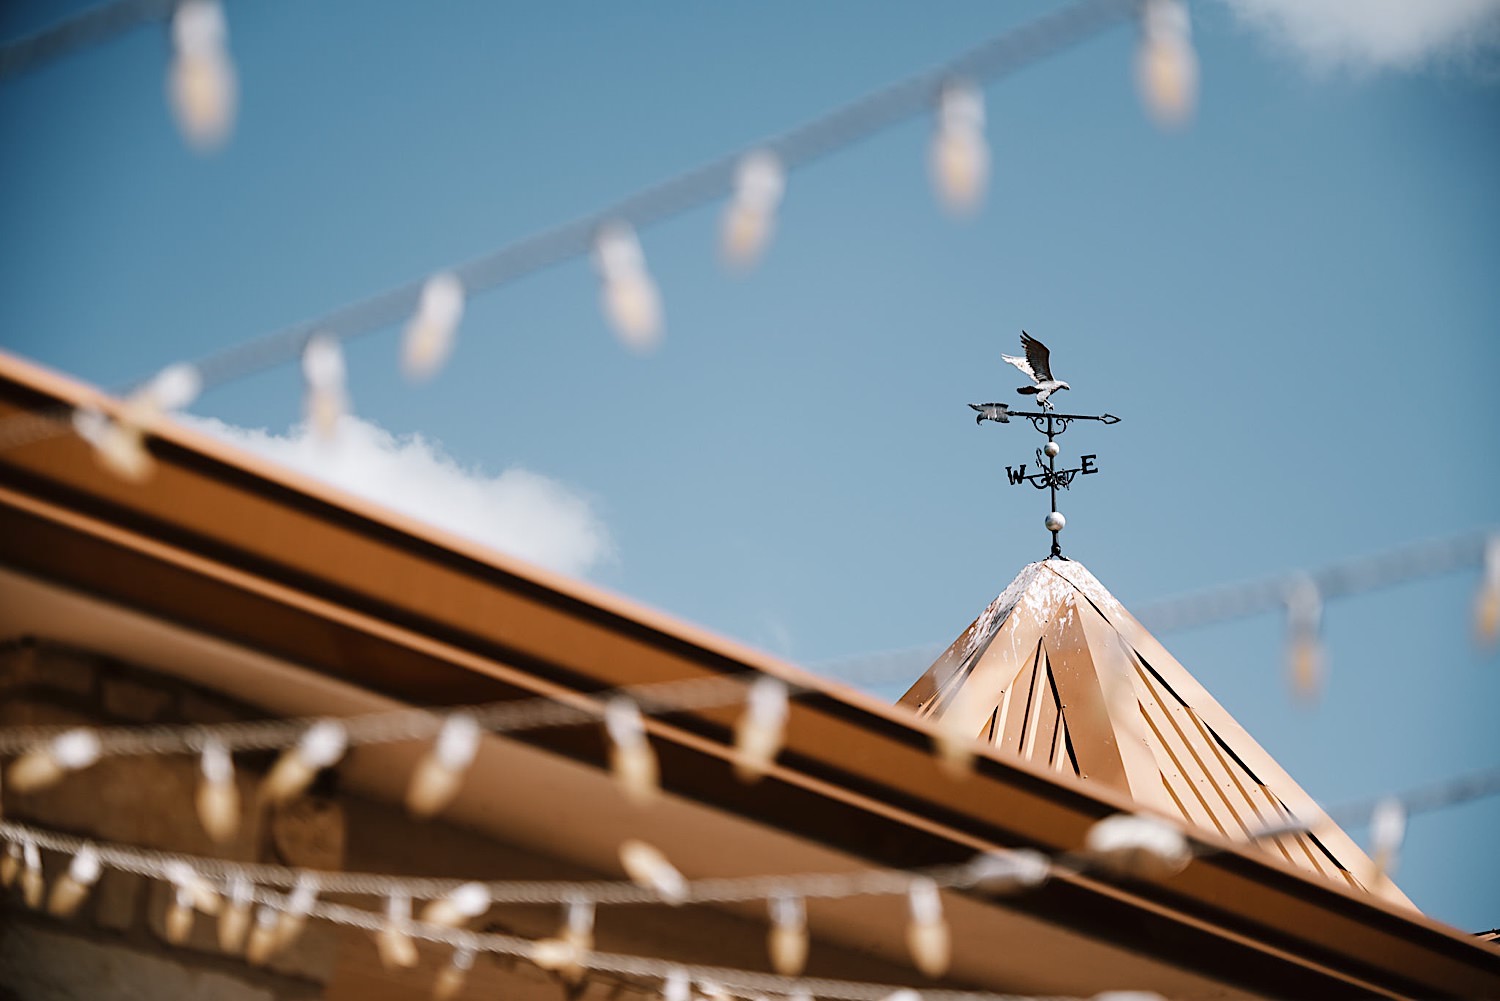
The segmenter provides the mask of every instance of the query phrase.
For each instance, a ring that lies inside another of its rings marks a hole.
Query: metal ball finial
[[[1044,447],[1045,454],[1050,457],[1054,457],[1058,455],[1060,451],[1060,447],[1058,443],[1054,441],[1049,441]]]
[[[1060,512],[1054,511],[1048,514],[1043,522],[1048,532],[1057,533],[1061,531],[1066,525],[1066,519]]]

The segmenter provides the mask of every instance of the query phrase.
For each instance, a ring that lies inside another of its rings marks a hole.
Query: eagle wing
[[[1053,377],[1050,371],[1050,352],[1046,346],[1023,331],[1021,337],[1022,343],[1033,378],[1039,382],[1052,381]]]

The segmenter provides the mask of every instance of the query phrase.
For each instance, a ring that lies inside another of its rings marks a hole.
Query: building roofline
[[[542,695],[576,703],[613,686],[755,671],[817,690],[791,706],[785,751],[766,781],[748,787],[731,779],[732,709],[707,709],[647,720],[668,789],[884,865],[908,866],[957,861],[987,847],[1077,848],[1094,820],[1133,806],[1122,796],[1021,763],[982,755],[967,780],[950,780],[930,751],[931,730],[911,713],[620,597],[483,548],[253,457],[178,425],[164,423],[149,438],[159,468],[146,485],[125,484],[102,471],[76,436],[58,436],[0,452],[0,563],[249,646],[408,703],[453,704]],[[1114,884],[1084,876],[1062,876],[1022,900],[994,901],[1256,991],[1284,996],[1470,996],[1500,993],[1500,950],[1421,915],[1317,880],[1258,852],[1223,843],[1169,882]],[[110,401],[86,387],[0,352],[0,414]],[[561,728],[519,735],[528,743],[602,768],[606,752],[596,728]]]

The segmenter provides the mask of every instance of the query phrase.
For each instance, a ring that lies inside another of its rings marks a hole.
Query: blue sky
[[[1193,6],[1203,88],[1195,126],[1170,136],[1151,127],[1130,84],[1134,32],[1122,27],[986,89],[993,178],[983,213],[956,223],[936,207],[924,170],[931,121],[913,121],[791,175],[774,245],[749,277],[725,275],[714,251],[719,205],[641,233],[668,317],[662,348],[645,358],[620,348],[603,321],[588,261],[571,262],[470,302],[452,364],[430,385],[411,387],[397,371],[395,329],[349,345],[350,385],[356,412],[386,431],[436,441],[470,480],[521,470],[556,489],[497,530],[526,537],[559,503],[604,541],[561,564],[637,599],[807,664],[951,639],[1026,562],[1046,555],[1042,496],[1003,478],[1039,444],[1025,427],[974,424],[966,402],[1014,398],[1015,374],[999,362],[1024,328],[1051,345],[1065,409],[1121,414],[1121,425],[1071,429],[1062,458],[1096,452],[1101,472],[1064,495],[1065,545],[1128,605],[1500,522],[1500,282],[1500,72],[1477,27],[1455,54],[1421,12],[1443,5],[1367,5],[1369,24],[1340,25],[1338,0],[1305,6],[1335,13],[1273,32],[1215,0]],[[1,84],[0,346],[110,386],[410,280],[580,214],[939,61],[1048,8],[1044,3],[698,5],[231,3],[227,9],[243,99],[228,148],[208,158],[185,149],[163,104],[166,32],[146,27]],[[1500,662],[1469,644],[1472,573],[1335,603],[1327,611],[1330,674],[1319,705],[1294,706],[1283,683],[1280,625],[1272,616],[1160,638],[1316,797],[1332,805],[1499,761]],[[1500,877],[1486,833],[1500,826],[1500,804],[1487,802],[1413,820],[1399,882],[1429,913],[1470,930],[1500,925]],[[300,376],[291,365],[205,394],[193,411],[281,435],[299,418]],[[11,2],[0,13],[0,37],[13,37],[79,4]],[[1234,0],[1242,14],[1286,9],[1281,0]],[[1297,39],[1345,39],[1310,51]]]

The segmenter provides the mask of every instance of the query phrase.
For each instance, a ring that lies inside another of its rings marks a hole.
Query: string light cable
[[[1197,628],[1273,612],[1287,613],[1302,630],[1312,629],[1322,614],[1312,615],[1309,603],[1321,604],[1432,578],[1479,568],[1481,577],[1475,599],[1475,635],[1481,645],[1493,645],[1500,620],[1500,528],[1489,527],[1438,539],[1410,544],[1378,554],[1345,560],[1308,571],[1293,571],[1255,581],[1206,588],[1141,605],[1134,616],[1152,630],[1167,631]],[[947,643],[928,643],[831,659],[808,666],[819,673],[872,685],[910,680],[913,661],[932,662],[946,647]]]
[[[497,881],[488,883],[364,873],[322,872],[196,856],[97,842],[10,821],[0,821],[0,839],[9,846],[0,869],[6,885],[19,876],[31,907],[42,902],[39,849],[65,854],[72,860],[55,883],[48,907],[61,916],[72,914],[104,867],[169,882],[177,887],[176,930],[185,938],[195,911],[219,915],[221,930],[247,921],[251,905],[260,906],[257,928],[282,929],[281,947],[309,916],[375,933],[379,942],[418,939],[455,948],[455,960],[481,952],[525,958],[551,970],[574,965],[609,973],[722,985],[740,996],[767,991],[860,1001],[887,997],[904,988],[683,964],[657,958],[594,952],[591,947],[595,905],[773,902],[773,922],[793,899],[797,924],[803,923],[800,901],[876,894],[909,896],[913,905],[909,935],[915,964],[933,976],[941,975],[947,961],[928,969],[914,931],[938,929],[946,951],[946,933],[936,889],[977,887],[1004,895],[1024,894],[1058,873],[1101,873],[1138,878],[1169,878],[1193,859],[1223,850],[1196,840],[1174,824],[1146,815],[1114,814],[1093,825],[1082,849],[1050,856],[1030,849],[988,851],[967,864],[923,868],[682,880],[672,895],[635,873],[635,881]],[[1409,815],[1436,810],[1500,793],[1500,767],[1329,811],[1329,817],[1368,816],[1374,829],[1377,875],[1394,860]],[[497,904],[561,904],[569,908],[566,926],[582,937],[537,940],[471,931],[464,924]],[[324,894],[373,896],[391,902],[385,913],[317,899]],[[1001,995],[924,990],[927,1001],[994,999]],[[252,934],[246,956],[259,963],[277,943],[267,930],[259,959]],[[1254,839],[1315,829],[1298,824],[1261,829]],[[411,900],[431,900],[418,918],[410,918]],[[631,869],[630,853],[640,842],[626,842],[621,859]]]
[[[84,47],[102,42],[144,24],[166,20],[179,5],[180,0],[115,0],[85,9],[12,41],[0,45],[0,79],[16,76],[42,64],[72,53]]]
[[[315,336],[341,342],[398,324],[433,308],[432,280],[456,283],[466,296],[496,289],[572,259],[593,255],[603,278],[606,311],[631,347],[649,347],[660,331],[655,289],[641,262],[635,232],[730,195],[734,211],[726,232],[731,256],[742,259],[760,251],[760,236],[747,233],[745,220],[769,213],[780,198],[785,175],[915,116],[940,111],[940,148],[951,149],[954,130],[974,129],[977,93],[968,84],[995,81],[1162,5],[1180,6],[1180,0],[1081,0],[979,44],[932,69],[873,92],[799,126],[740,149],[637,192],[605,208],[522,239],[458,265],[336,309],[321,316],[217,351],[193,364],[200,389],[214,387],[299,358]],[[70,411],[20,413],[0,422],[0,451],[66,433]],[[962,114],[953,111],[955,93],[966,94]],[[126,388],[126,396],[149,386],[149,381]],[[944,177],[956,171],[951,165],[940,170]],[[448,304],[447,316],[461,311]]]

